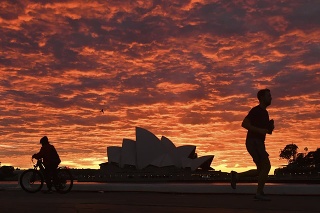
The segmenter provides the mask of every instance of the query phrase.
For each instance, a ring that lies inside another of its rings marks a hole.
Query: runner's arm
[[[259,128],[252,125],[251,124],[250,120],[247,117],[245,118],[244,119],[241,126],[249,131],[255,132],[263,135],[266,135],[269,131],[266,129]]]

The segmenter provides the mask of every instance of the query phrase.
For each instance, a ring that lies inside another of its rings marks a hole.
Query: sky
[[[294,143],[299,147],[298,152],[304,152],[306,146],[311,152],[320,147],[320,97],[320,0],[315,0],[136,0],[56,0],[1,0],[0,5],[0,160],[1,164],[22,168],[32,167],[31,155],[40,150],[39,139],[46,134],[59,153],[63,164],[73,168],[99,168],[99,164],[107,161],[107,146],[121,146],[123,138],[135,139],[135,127],[145,128],[159,137],[166,136],[177,146],[186,145],[195,145],[198,156],[215,155],[211,167],[225,172],[250,170],[255,166],[245,147],[246,130],[241,127],[241,122],[251,108],[258,104],[256,94],[259,89],[270,88],[274,100],[268,108],[270,119],[275,119],[275,129],[272,135],[267,135],[266,146],[272,165],[272,170],[286,164],[287,160],[279,159],[279,153],[287,144]]]

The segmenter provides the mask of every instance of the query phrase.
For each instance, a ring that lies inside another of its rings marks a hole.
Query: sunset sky
[[[99,164],[107,161],[106,147],[111,146],[121,146],[123,138],[135,139],[135,126],[142,127],[154,133],[157,137],[166,136],[177,146],[192,144],[197,146],[198,156],[215,155],[211,166],[215,169],[228,172],[232,170],[241,171],[255,167],[245,147],[246,130],[241,127],[241,122],[251,108],[258,104],[256,94],[259,89],[270,88],[273,98],[272,104],[268,109],[270,118],[274,119],[276,128],[273,134],[267,136],[266,143],[273,169],[285,164],[286,160],[279,160],[279,150],[294,142],[299,148],[298,152],[303,152],[306,146],[311,152],[320,146],[320,0],[315,0],[120,0],[56,0],[1,0],[0,5],[0,117],[0,164],[23,168],[32,167],[31,155],[40,149],[39,139],[46,134],[59,153],[63,164],[75,168],[99,168]]]

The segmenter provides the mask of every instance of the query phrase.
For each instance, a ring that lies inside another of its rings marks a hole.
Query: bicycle
[[[22,189],[27,192],[30,193],[35,193],[41,190],[44,184],[45,180],[44,173],[44,169],[45,169],[41,159],[37,160],[35,164],[32,158],[33,165],[34,163],[34,168],[24,171],[20,176],[19,183]],[[55,178],[53,178],[52,182],[54,183],[52,184],[58,193],[64,194],[70,192],[73,186],[73,178],[71,173],[70,170],[65,167],[58,167],[57,170]]]

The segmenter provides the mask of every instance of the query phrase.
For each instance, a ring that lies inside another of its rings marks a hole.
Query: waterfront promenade
[[[0,182],[0,197],[1,213],[14,212],[29,212],[36,213],[41,212],[50,213],[57,212],[61,213],[72,212],[76,213],[99,212],[128,212],[132,213],[139,212],[156,212],[194,213],[198,212],[203,213],[211,212],[226,213],[236,212],[245,213],[261,212],[268,213],[302,213],[309,212],[311,213],[320,212],[320,184],[281,184],[277,185],[273,184],[266,186],[266,193],[270,194],[271,201],[254,201],[253,196],[255,184],[239,184],[236,190],[232,190],[228,184],[184,183],[164,184],[136,184],[130,183],[126,184],[116,183],[75,183],[73,190],[70,193],[63,195],[57,193],[49,194],[45,194],[41,192],[33,194],[29,194],[25,192],[14,182]]]

